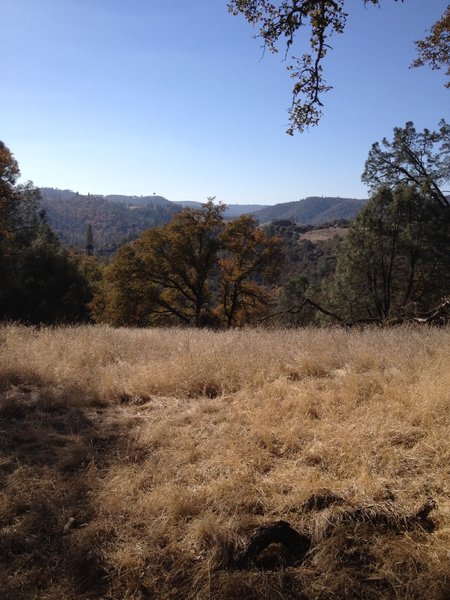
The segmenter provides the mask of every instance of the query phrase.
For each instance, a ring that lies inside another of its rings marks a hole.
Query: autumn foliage
[[[251,318],[263,313],[272,298],[270,284],[282,260],[282,240],[276,237],[268,237],[251,216],[244,215],[233,222],[225,222],[223,217],[224,205],[214,205],[211,199],[199,209],[186,209],[175,217],[169,224],[146,231],[135,241],[121,248],[105,271],[103,288],[91,304],[97,321],[121,325],[144,326],[154,324],[176,324],[202,326],[231,326],[243,324]]]

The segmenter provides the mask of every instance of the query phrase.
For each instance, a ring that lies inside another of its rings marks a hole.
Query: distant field
[[[213,600],[400,599],[444,600],[450,598],[450,329],[411,328],[359,330],[330,329],[209,331],[173,329],[132,330],[95,327],[33,329],[11,325],[0,327],[0,596],[3,600],[172,599]],[[289,524],[258,531],[281,520]]]
[[[299,238],[301,240],[309,240],[315,242],[326,241],[332,239],[336,236],[342,238],[348,233],[349,229],[340,227],[327,227],[329,228],[318,229],[314,229],[306,232],[300,235]]]

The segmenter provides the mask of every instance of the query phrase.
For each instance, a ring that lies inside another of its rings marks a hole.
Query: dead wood
[[[439,305],[428,311],[412,315],[410,315],[404,306],[401,310],[402,314],[395,317],[380,318],[378,317],[359,319],[354,318],[346,319],[336,313],[325,308],[316,302],[308,298],[304,298],[298,305],[292,305],[285,310],[273,312],[257,320],[258,323],[262,323],[271,319],[285,316],[289,314],[293,315],[300,314],[306,306],[311,306],[323,314],[334,319],[341,325],[345,327],[350,327],[360,325],[368,325],[391,326],[409,323],[424,324],[443,324],[449,321],[450,317],[450,297],[445,297]]]
[[[241,570],[254,568],[273,570],[288,566],[302,566],[312,546],[312,542],[310,537],[297,531],[286,521],[280,520],[273,523],[260,527],[254,532],[246,546],[239,552],[231,555],[227,563],[228,568]],[[324,532],[324,537],[331,537],[338,527],[351,527],[363,524],[380,532],[390,532],[399,533],[412,530],[416,528],[421,528],[429,532],[434,530],[435,526],[429,515],[437,506],[436,502],[430,498],[411,514],[406,514],[402,512],[393,504],[378,505],[358,507],[343,511],[327,518],[328,526]],[[305,502],[302,508],[308,510],[321,510],[330,506],[346,502],[345,498],[331,493],[313,495]]]
[[[345,324],[344,319],[335,313],[328,310],[324,308],[314,301],[308,298],[304,298],[299,305],[291,305],[288,309],[281,311],[276,311],[265,316],[257,320],[261,323],[270,319],[282,316],[286,316],[288,314],[297,314],[301,313],[305,306],[311,305],[320,312],[332,318],[336,319],[339,323]]]
[[[301,564],[305,557],[311,546],[311,539],[295,530],[285,521],[281,520],[272,524],[260,527],[255,532],[246,546],[232,561],[232,567],[239,569],[245,569],[249,568],[253,565],[267,568],[268,564],[262,555],[270,545],[276,544],[282,547],[275,550],[278,559],[278,563],[291,564]],[[273,566],[274,562],[273,557],[269,562],[269,566]]]

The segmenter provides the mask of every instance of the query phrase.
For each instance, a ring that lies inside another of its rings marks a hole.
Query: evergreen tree
[[[80,274],[67,251],[61,248],[58,238],[48,225],[44,212],[38,209],[39,191],[29,183],[23,186],[16,185],[20,173],[17,163],[8,148],[0,141],[0,272],[1,276],[0,299],[0,319],[11,319],[31,323],[54,323],[84,320],[88,318],[86,304],[91,300],[91,293],[84,277]]]
[[[450,211],[438,205],[431,196],[424,195],[410,186],[393,189],[383,188],[371,199],[355,220],[339,251],[334,286],[332,292],[334,305],[344,319],[388,319],[402,316],[409,306],[415,306],[414,310],[423,311],[434,307],[443,296],[450,294],[450,281],[448,275],[450,268]]]
[[[86,237],[86,252],[87,256],[92,256],[94,251],[94,238],[93,234],[92,225],[88,224],[87,228]]]
[[[429,195],[438,205],[449,208],[449,201],[443,190],[445,186],[450,184],[450,126],[442,118],[437,131],[431,131],[425,128],[423,132],[417,132],[412,122],[407,122],[404,128],[395,127],[392,142],[384,138],[381,143],[376,142],[372,146],[367,159],[362,177],[362,181],[369,185],[370,189],[374,191],[386,186],[392,189],[399,185],[404,184],[415,187],[419,191]]]

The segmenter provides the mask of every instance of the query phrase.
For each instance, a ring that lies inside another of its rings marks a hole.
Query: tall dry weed
[[[137,330],[87,327],[36,329],[7,325],[0,330],[0,417],[1,441],[0,546],[4,597],[17,598],[70,598],[220,598],[428,598],[436,600],[450,597],[450,496],[449,481],[450,330],[417,328],[351,330],[335,329],[203,331],[176,329]],[[232,566],[256,528],[282,519],[310,538],[312,546],[305,561],[298,565],[275,544],[245,570]],[[419,507],[432,498],[437,505],[427,518],[418,517]],[[38,555],[39,545],[51,558],[48,568]],[[74,525],[62,535],[71,517]]]

